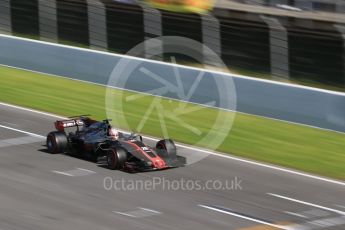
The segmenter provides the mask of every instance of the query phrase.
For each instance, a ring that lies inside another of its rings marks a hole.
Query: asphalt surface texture
[[[131,173],[120,171],[113,171],[105,168],[101,158],[97,164],[63,154],[50,154],[45,151],[45,137],[47,133],[54,130],[53,122],[59,118],[0,104],[0,230],[90,229],[94,230],[117,229],[121,230],[138,229],[165,230],[174,229],[302,229],[345,229],[345,183],[319,179],[214,155],[210,155],[199,161],[184,167],[160,171],[140,173]],[[191,164],[195,156],[206,154],[198,149],[178,147],[179,154],[186,157]],[[151,139],[146,141],[150,144],[155,144]]]

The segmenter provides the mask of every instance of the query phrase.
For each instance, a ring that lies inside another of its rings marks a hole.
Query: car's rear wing
[[[75,127],[79,128],[79,126],[83,126],[84,124],[84,122],[80,119],[70,119],[68,120],[59,120],[54,123],[55,125],[56,130],[63,132],[64,132],[65,128]]]

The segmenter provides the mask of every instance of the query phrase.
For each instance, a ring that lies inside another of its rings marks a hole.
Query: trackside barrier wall
[[[345,132],[345,94],[328,91],[277,83],[261,80],[218,73],[211,73],[206,71],[196,93],[189,101],[202,104],[211,100],[216,96],[216,89],[209,86],[209,77],[220,77],[226,80],[233,81],[236,88],[237,100],[237,111],[250,114],[263,116],[338,131]],[[52,44],[3,35],[0,38],[0,64],[53,74],[102,84],[106,84],[113,69],[120,59],[126,57],[94,51]],[[126,84],[125,88],[142,92],[162,87],[161,83],[152,80],[143,74],[138,78],[130,78]],[[165,73],[161,77],[168,79],[173,75],[172,66],[161,63],[139,60],[133,62],[142,62],[142,66],[156,73]],[[178,67],[181,74],[183,83],[185,87],[190,87],[193,82],[194,78],[187,76],[196,76],[200,72],[195,69]],[[171,93],[166,96],[178,99],[176,95]]]

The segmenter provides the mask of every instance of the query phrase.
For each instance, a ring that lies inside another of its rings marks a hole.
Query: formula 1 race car
[[[47,136],[46,143],[48,152],[53,153],[66,153],[70,155],[85,158],[95,162],[101,157],[106,158],[107,165],[109,169],[121,169],[131,171],[141,171],[158,170],[175,167],[183,166],[185,163],[185,159],[177,155],[177,151],[174,142],[170,139],[164,139],[157,142],[154,148],[149,146],[143,142],[142,136],[135,134],[128,134],[118,131],[112,127],[108,119],[101,121],[96,121],[89,118],[88,115],[80,115],[82,116],[72,117],[67,120],[59,120],[55,122],[55,127],[57,131],[50,132]]]

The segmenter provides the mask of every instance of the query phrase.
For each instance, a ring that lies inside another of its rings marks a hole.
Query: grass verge
[[[249,115],[237,114],[231,132],[227,134],[225,140],[216,150],[247,158],[279,165],[341,180],[345,180],[345,135],[337,133],[273,120]],[[94,118],[102,119],[106,117],[104,101],[106,88],[101,86],[55,77],[0,66],[0,101],[67,116],[78,114],[92,114]],[[119,117],[125,117],[132,128],[139,124],[144,113],[154,97],[146,96],[125,104],[123,111],[115,111]],[[212,130],[212,123],[220,110],[208,108],[200,108],[198,112],[185,114],[182,119],[197,128],[203,133],[211,131],[217,134],[218,130]],[[177,126],[175,122],[170,120],[166,122],[167,128],[171,137],[180,142],[191,144],[196,143],[197,136],[192,134],[187,130]],[[148,118],[146,123],[142,130],[143,134],[158,136],[162,135],[158,120],[158,114],[152,114]],[[172,111],[178,106],[176,101],[162,99],[160,103],[164,105],[164,110]],[[113,89],[112,94],[122,94],[126,96],[134,95],[134,93]],[[195,105],[185,104],[186,108],[195,109]],[[123,124],[115,124],[124,129]],[[220,113],[232,113],[223,111]]]

